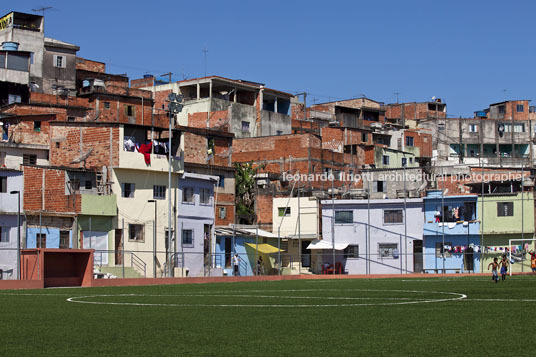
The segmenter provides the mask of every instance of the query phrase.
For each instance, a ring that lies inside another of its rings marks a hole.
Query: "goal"
[[[535,250],[536,252],[536,238],[528,238],[524,239],[509,239],[509,261],[511,265],[513,261],[514,262],[519,262],[523,265],[524,263],[526,252],[518,256],[516,253],[512,254],[512,249],[510,248],[514,245],[521,243],[523,252],[525,249],[525,245],[528,241],[529,243],[529,250]],[[512,267],[510,265],[509,273],[510,277],[512,275],[512,271],[513,271]],[[530,271],[530,264],[529,267],[527,271]]]

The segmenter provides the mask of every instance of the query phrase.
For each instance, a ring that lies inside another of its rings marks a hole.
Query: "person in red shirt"
[[[531,257],[531,264],[532,272],[536,272],[536,252],[531,250],[529,253]]]

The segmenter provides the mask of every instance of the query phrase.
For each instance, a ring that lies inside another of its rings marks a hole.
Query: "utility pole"
[[[207,75],[207,55],[208,51],[205,46],[202,50],[204,57],[204,77],[208,76]]]

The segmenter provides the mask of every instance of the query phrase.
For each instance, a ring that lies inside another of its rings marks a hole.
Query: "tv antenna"
[[[32,11],[37,12],[41,12],[43,17],[44,17],[45,11],[48,10],[53,9],[53,7],[49,6],[45,6],[47,7],[41,7],[36,9],[32,9]]]
[[[204,57],[204,77],[208,76],[207,75],[207,55],[208,51],[205,46],[202,50]]]
[[[399,101],[399,94],[401,93],[397,92],[392,93],[396,96],[396,102],[398,105]]]

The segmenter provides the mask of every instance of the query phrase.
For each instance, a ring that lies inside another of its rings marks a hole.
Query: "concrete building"
[[[477,203],[478,195],[466,195],[442,196],[442,190],[432,190],[427,192],[424,202],[425,213],[424,234],[424,272],[431,273],[474,272],[481,272],[480,235],[481,220],[480,208]]]
[[[393,103],[385,105],[385,118],[386,122],[394,123],[412,128],[416,128],[422,122],[438,119],[442,119],[447,117],[447,104],[443,102],[440,98],[430,100],[432,101],[418,102]]]
[[[178,188],[179,201],[178,210],[178,220],[177,224],[180,234],[180,243],[175,264],[175,268],[179,268],[179,273],[174,276],[210,276],[213,263],[212,257],[215,251],[214,229],[215,217],[214,194],[215,188],[218,182],[218,177],[185,172],[179,179]]]
[[[356,274],[401,274],[418,272],[422,270],[422,238],[424,217],[423,206],[423,200],[419,198],[411,199],[359,200],[321,200],[322,214],[322,240],[315,242],[308,249],[320,249],[322,253],[321,267],[327,264],[333,266],[333,244],[335,244],[335,271],[340,264],[343,273]],[[323,272],[317,267],[316,272]]]
[[[484,254],[481,263],[481,271],[487,270],[488,264],[496,257],[500,260],[503,254],[509,254],[506,248],[511,249],[510,240],[513,239],[517,240],[511,244],[518,248],[512,251],[513,259],[510,269],[515,272],[524,271],[530,271],[530,257],[525,253],[531,250],[535,250],[536,246],[534,241],[522,241],[522,239],[534,239],[534,200],[533,192],[513,192],[509,193],[500,193],[479,195],[478,203],[482,220],[480,225],[481,241],[480,243]]]
[[[320,221],[319,200],[315,197],[303,197],[277,197],[273,198],[273,233],[282,238],[282,249],[286,251],[282,255],[282,267],[288,267],[291,274],[295,274],[312,272],[314,267],[318,265],[317,260],[316,252],[306,249],[313,240],[319,239],[320,235]]]
[[[21,171],[9,169],[4,169],[0,168],[0,279],[17,279],[18,274],[17,269],[17,238],[18,234],[17,230],[20,225],[21,243],[22,249],[25,235],[24,228],[24,201],[23,176]],[[17,221],[19,198],[17,194],[11,194],[12,191],[20,191],[20,203],[21,215],[20,222]]]
[[[18,44],[18,50],[28,52],[30,60],[28,86],[31,91],[66,96],[76,96],[75,81],[76,64],[75,59],[78,46],[44,36],[44,16],[16,12],[12,12],[5,15],[0,21],[6,24],[0,31],[0,42],[13,42]]]
[[[178,125],[202,128],[210,128],[232,133],[238,138],[291,134],[291,120],[289,115],[291,94],[268,88],[264,84],[242,80],[234,80],[217,76],[210,76],[202,78],[190,79],[169,84],[140,87],[138,86],[150,84],[147,78],[132,81],[132,86],[153,91],[155,95],[156,107],[160,108],[171,91],[182,94],[184,98],[184,106],[182,112],[177,115],[177,121]]]

